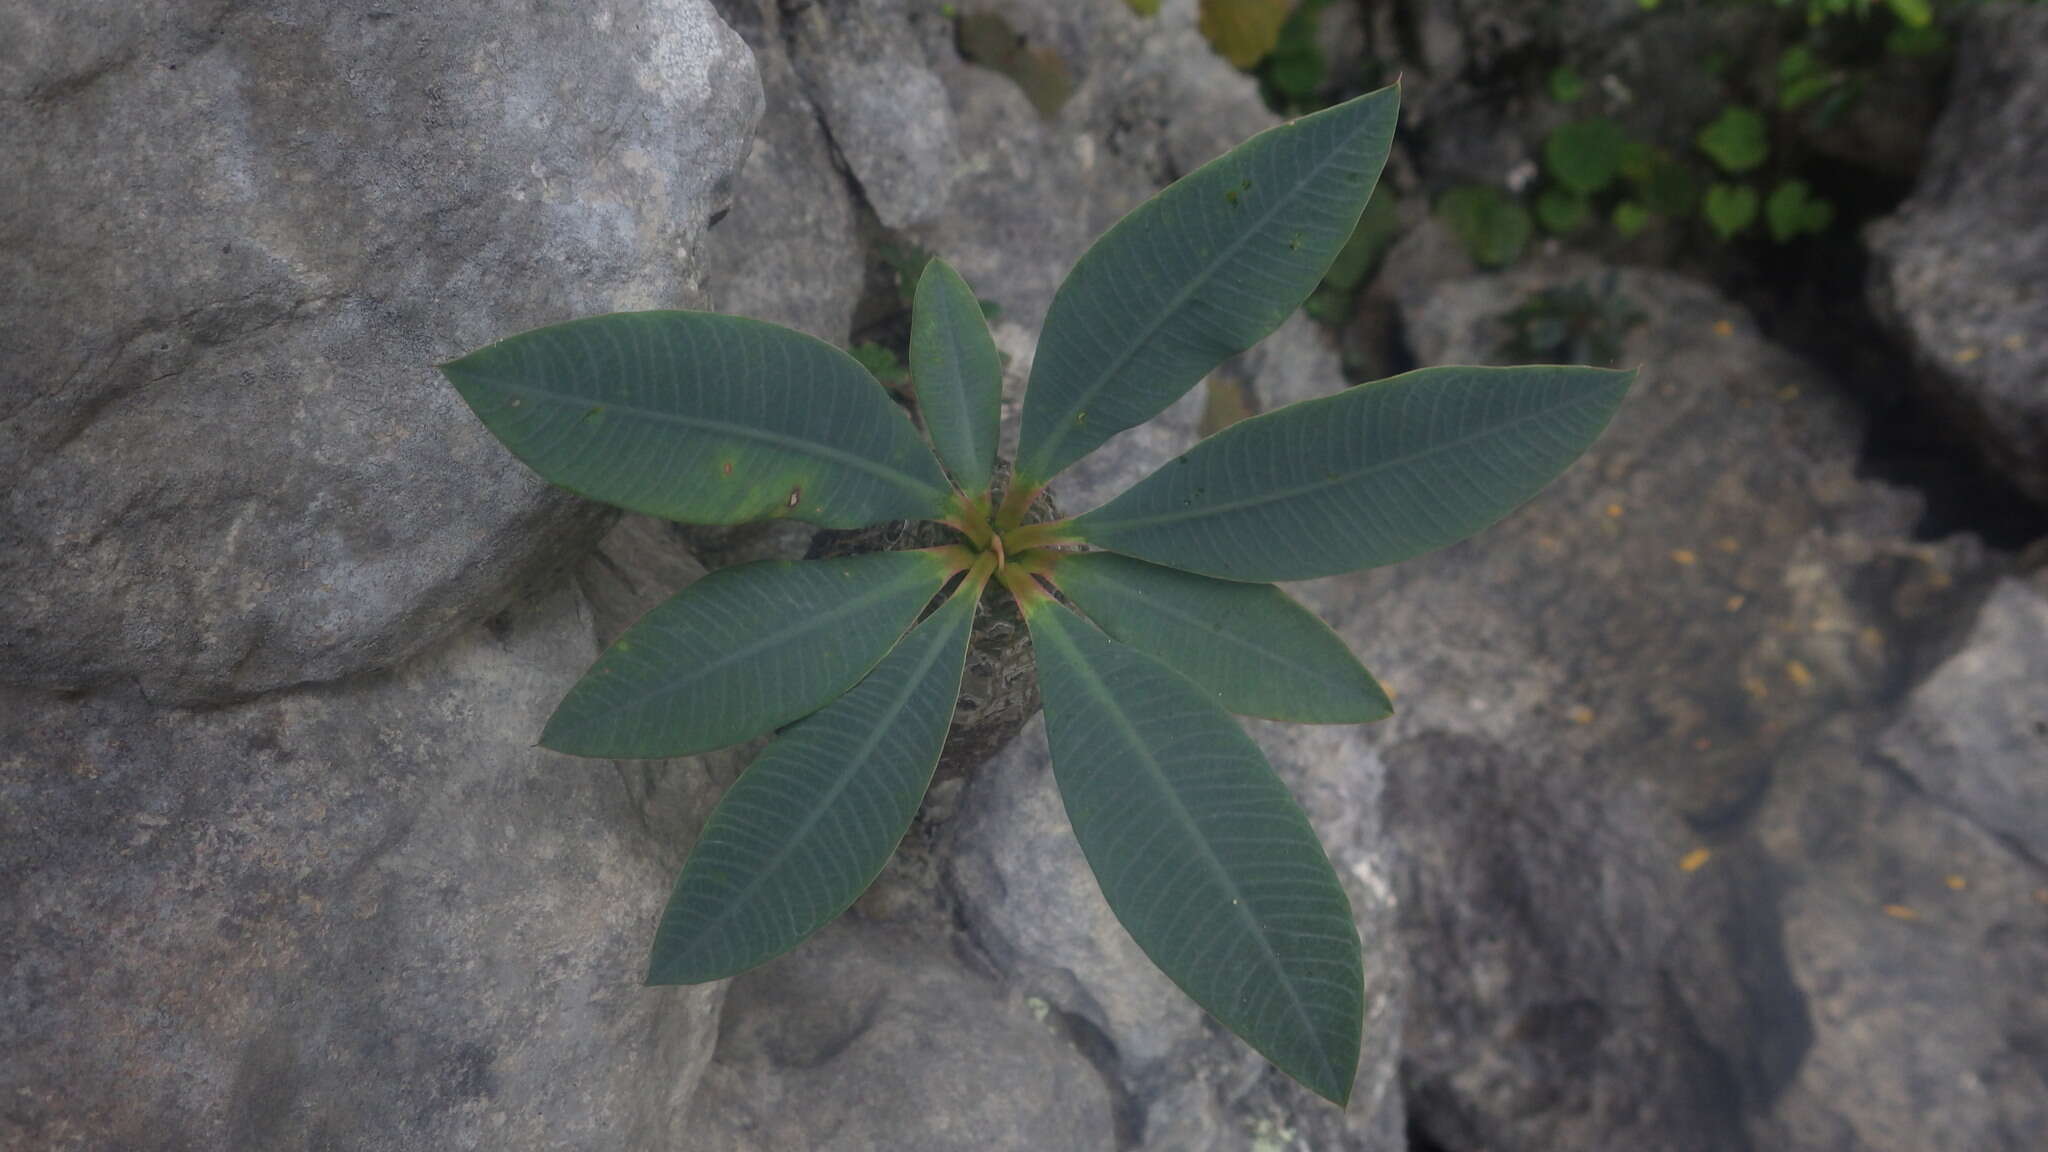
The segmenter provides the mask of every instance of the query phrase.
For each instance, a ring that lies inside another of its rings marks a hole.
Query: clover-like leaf
[[[786,951],[846,909],[877,876],[911,824],[943,747],[958,693],[980,583],[965,587],[913,631],[851,691],[781,733],[720,798],[678,880],[656,935],[647,980],[653,984],[690,984],[731,976]]]
[[[997,448],[1002,366],[980,305],[965,281],[948,265],[936,258],[925,268],[915,292],[909,354],[912,381],[921,415],[939,456],[963,491],[973,496],[988,489]]]
[[[1436,210],[1443,217],[1475,263],[1488,267],[1498,267],[1513,263],[1521,254],[1531,236],[1532,224],[1529,212],[1516,200],[1497,188],[1486,185],[1462,185],[1448,190],[1438,200]]]
[[[1708,188],[1703,204],[1703,211],[1711,227],[1722,240],[1730,239],[1748,228],[1755,220],[1758,210],[1758,195],[1751,186],[1716,183]]]
[[[686,755],[744,741],[813,712],[846,691],[887,653],[954,568],[939,553],[895,552],[819,561],[762,561],[715,570],[651,611],[612,646],[571,690],[546,725],[541,744],[574,755],[619,758],[656,758]]]
[[[441,370],[494,435],[545,479],[589,498],[661,517],[703,525],[786,517],[828,527],[853,528],[895,518],[942,518],[952,493],[945,477],[904,413],[848,354],[802,333],[757,320],[707,313],[672,311],[611,314],[527,331],[441,366]]]
[[[1052,573],[1058,588],[1110,637],[1147,653],[1197,684],[1225,709],[1238,714],[1305,723],[1364,723],[1388,717],[1393,709],[1383,689],[1325,624],[1273,585],[1218,580],[1105,552],[1060,556]]]
[[[1763,117],[1753,109],[1738,104],[1725,107],[1715,120],[1701,130],[1696,139],[1696,144],[1726,172],[1737,174],[1748,172],[1760,166],[1768,156],[1767,128]]]
[[[1057,602],[1041,597],[1028,603],[1027,617],[1037,657],[1055,778],[1072,827],[1109,906],[1149,958],[1196,1002],[1293,1078],[1331,1101],[1346,1102],[1355,1074],[1362,1031],[1363,989],[1359,941],[1347,898],[1304,813],[1247,734],[1194,684],[1143,653],[1113,641]]]
[[[1627,141],[1625,132],[1613,121],[1602,116],[1566,124],[1553,131],[1546,141],[1544,151],[1546,166],[1560,185],[1573,192],[1589,194],[1602,190],[1617,177]]]
[[[1101,547],[1193,572],[1239,581],[1300,580],[1388,564],[1461,540],[1498,520],[1540,490],[1591,444],[1617,408],[1634,373],[1581,367],[1528,366],[1424,368],[1244,420],[1209,438],[1105,505],[1075,519],[1069,534]]]
[[[1764,202],[1764,213],[1769,230],[1776,242],[1785,243],[1801,235],[1825,231],[1833,219],[1833,207],[1827,200],[1812,195],[1810,187],[1805,181],[1794,178],[1780,182]]]
[[[1250,69],[1275,48],[1292,6],[1292,0],[1200,0],[1199,28],[1216,52],[1238,69]]]
[[[1020,490],[1035,488],[1106,440],[1162,411],[1228,357],[1241,352],[1277,328],[1312,292],[1352,233],[1388,153],[1398,106],[1398,90],[1389,87],[1266,131],[1173,184],[1110,228],[1080,260],[1058,290],[1045,321],[1025,400],[1017,469]]]

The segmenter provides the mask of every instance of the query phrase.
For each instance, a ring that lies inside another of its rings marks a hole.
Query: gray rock
[[[941,1152],[1018,1148],[1087,1152],[1116,1146],[1108,1091],[1044,1002],[965,968],[933,940],[908,938],[849,916],[828,927],[806,946],[734,982],[717,1056],[708,1071],[682,1148],[712,1152],[770,1152],[814,1148],[864,1152],[911,1148]]]
[[[691,1125],[685,1105],[711,1051],[721,988],[645,989],[639,984],[649,934],[686,841],[663,842],[651,830],[694,827],[703,810],[703,772],[672,775],[658,793],[635,788],[613,763],[571,760],[533,747],[538,724],[595,654],[588,607],[567,588],[454,637],[392,672],[206,710],[154,710],[130,690],[79,698],[6,688],[0,707],[0,914],[11,928],[0,950],[2,1145],[12,1148],[656,1149],[673,1147]]]
[[[1925,377],[1922,393],[1996,466],[2036,500],[2048,504],[2048,295],[2048,216],[2040,210],[2041,189],[2048,186],[2048,10],[2029,5],[1993,4],[1970,10],[1959,39],[1950,103],[1935,127],[1918,185],[1899,213],[1871,227],[1866,235],[1873,258],[1868,291],[1874,306],[1910,348]]]
[[[212,701],[390,666],[503,603],[511,589],[571,556],[599,523],[590,509],[545,488],[492,441],[430,365],[527,327],[600,311],[688,303],[699,231],[727,199],[762,97],[748,52],[703,0],[633,0],[543,11],[503,1],[414,10],[361,1],[243,5],[186,0],[147,8],[96,2],[0,14],[9,54],[0,82],[0,142],[13,168],[0,203],[0,667],[6,680],[64,689],[131,681],[159,702]]]
[[[1203,1012],[1145,957],[1102,898],[1070,827],[1053,779],[1042,719],[1033,719],[1019,739],[977,773],[965,792],[947,857],[949,873],[976,940],[1018,984],[1069,1013],[1085,1017],[1114,1044],[1120,1063],[1135,1070],[1150,1071],[1169,1061],[1180,1064],[1189,1050],[1209,1038]]]
[[[1398,848],[1400,908],[1413,979],[1402,1075],[1413,1125],[1445,1146],[1714,1148],[2025,1147],[2036,1081],[2018,1056],[2039,1036],[2034,1014],[2013,1010],[2038,938],[2014,930],[2021,902],[1991,900],[1960,938],[1982,957],[1976,995],[1953,972],[1947,947],[1915,950],[1883,907],[1902,882],[1939,885],[1945,818],[1895,783],[1872,751],[1895,693],[1927,669],[1995,571],[1972,541],[1913,542],[1917,501],[1854,475],[1861,427],[1814,368],[1766,343],[1740,311],[1706,288],[1670,275],[1622,270],[1615,288],[1647,318],[1624,339],[1622,361],[1646,366],[1633,394],[1594,450],[1534,502],[1472,541],[1393,568],[1302,587],[1397,693],[1397,716],[1373,732],[1387,769],[1388,832]],[[1504,334],[1498,317],[1540,289],[1607,276],[1597,265],[1569,262],[1445,284],[1410,303],[1402,317],[1422,364],[1495,360]],[[2016,894],[2027,866],[1985,851],[1981,832],[1967,866]],[[1938,1042],[1921,1047],[1914,1026],[1939,1017]],[[1917,1119],[1905,1102],[1952,1095]]]
[[[2040,994],[2040,974],[2048,968],[2048,869],[1957,809],[1923,795],[1867,748],[1868,733],[1886,719],[1880,711],[1829,725],[1782,764],[1782,780],[1757,820],[1760,841],[1793,867],[1780,899],[1786,963],[1806,998],[1814,1035],[1795,1076],[1753,1130],[1755,1147],[1812,1149],[1816,1152],[2024,1152],[2038,1147],[2048,1123],[2048,1072],[2038,1058],[2048,1031],[2048,1009]],[[2007,769],[2039,775],[2037,756]]]
[[[1991,833],[2009,838],[2018,850],[2038,862],[2048,863],[2048,706],[2048,579],[2002,581],[1984,606],[1964,646],[1912,692],[1896,722],[1886,732],[1878,747],[1929,796]]]
[[[883,226],[897,231],[933,220],[945,208],[960,156],[946,89],[927,64],[904,0],[784,0],[791,49],[826,128]]]
[[[833,159],[831,141],[789,60],[776,0],[736,0],[726,5],[727,17],[754,53],[765,95],[765,108],[733,193],[731,210],[704,234],[705,286],[713,309],[788,325],[837,345],[846,343],[863,283],[863,254],[852,187]]]

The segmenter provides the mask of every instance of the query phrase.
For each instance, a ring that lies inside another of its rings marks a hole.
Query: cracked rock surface
[[[0,72],[0,146],[11,159],[0,230],[0,680],[66,690],[130,682],[159,703],[196,704],[389,667],[491,611],[590,544],[602,516],[540,483],[493,441],[431,366],[523,329],[594,312],[690,303],[699,232],[726,205],[763,97],[748,50],[705,0],[626,0],[544,9],[496,0],[441,7],[339,2],[181,0],[144,6],[100,2],[11,8],[0,20],[9,61]]]
[[[548,492],[492,441],[427,365],[531,325],[623,307],[709,307],[761,316],[843,345],[895,305],[894,251],[942,255],[996,306],[1008,444],[1046,307],[1092,237],[1161,186],[1273,121],[1255,87],[1202,44],[1193,0],[1142,19],[1117,0],[963,0],[1066,68],[1064,104],[965,60],[941,6],[891,0],[609,0],[575,6],[93,2],[0,11],[0,137],[17,163],[0,205],[0,924],[0,1147],[607,1150],[1550,1151],[2032,1152],[2047,1124],[2048,829],[2043,829],[2048,588],[2037,565],[1961,534],[1924,538],[1918,497],[1860,473],[1865,419],[1829,370],[1778,345],[1706,283],[1543,249],[1509,272],[1481,275],[1420,207],[1432,178],[1494,176],[1528,144],[1466,93],[1539,43],[1514,5],[1398,5],[1349,32],[1361,54],[1401,39],[1423,128],[1388,169],[1413,226],[1364,293],[1389,320],[1373,355],[1428,364],[1499,359],[1505,314],[1544,289],[1587,283],[1639,313],[1616,352],[1644,375],[1606,437],[1548,491],[1476,539],[1391,568],[1292,586],[1396,693],[1396,716],[1366,728],[1246,724],[1309,814],[1347,889],[1364,944],[1368,1026],[1351,1108],[1340,1113],[1286,1080],[1180,996],[1114,921],[1066,827],[1041,728],[1007,713],[953,753],[899,851],[854,909],[800,948],[732,981],[684,989],[640,986],[652,925],[711,804],[762,743],[669,762],[575,761],[533,747],[546,716],[603,644],[708,569],[822,547],[797,523],[701,529],[606,513]],[[1324,329],[1300,316],[1221,371],[1257,411],[1352,383]],[[1060,507],[1085,512],[1196,442],[1201,389],[1058,478]],[[2033,75],[1982,30],[2014,15],[1973,15],[1955,105],[1974,109]],[[1602,0],[1563,27],[1663,61],[1674,46],[1625,40],[1639,6]],[[1978,183],[1930,174],[1900,218],[1950,212],[1961,237]],[[1882,228],[1872,238],[1892,284],[1915,257]],[[2000,153],[1976,175],[2008,190],[2026,158]],[[1972,284],[2021,283],[1970,245]]]

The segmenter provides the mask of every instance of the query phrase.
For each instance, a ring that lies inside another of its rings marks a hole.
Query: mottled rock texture
[[[715,1036],[718,989],[642,989],[645,943],[704,797],[679,776],[651,793],[610,763],[574,760],[533,747],[537,725],[596,652],[588,605],[568,587],[446,641],[395,671],[205,710],[154,709],[130,691],[75,698],[7,688],[0,706],[0,915],[10,927],[0,947],[2,1146],[27,1149],[670,1148],[690,1124],[686,1104]]]
[[[1934,128],[1916,188],[1899,212],[1869,229],[1871,302],[1911,349],[1924,377],[1924,397],[1982,451],[1985,458],[2037,501],[2048,505],[2048,277],[2048,215],[2041,207],[2048,180],[2048,8],[2010,3],[1973,7],[1962,25],[1948,106]]]
[[[1646,318],[1623,343],[1622,360],[1646,365],[1636,391],[1593,452],[1528,507],[1466,545],[1327,587],[1372,623],[1349,637],[1399,692],[1397,716],[1380,728],[1404,939],[1413,978],[1402,1067],[1412,1124],[1445,1147],[1864,1148],[2026,1148],[2039,1123],[2041,1014],[2023,990],[2044,949],[2040,863],[1903,779],[1881,751],[1906,689],[1940,665],[1903,714],[1942,713],[1996,781],[2027,781],[2033,747],[2025,706],[1949,709],[1942,682],[2013,658],[1978,648],[2015,623],[1993,616],[1943,665],[1997,568],[1970,539],[1912,541],[1917,501],[1854,474],[1861,424],[1815,368],[1761,340],[1744,314],[1706,288],[1671,275],[1623,271],[1611,283]],[[1498,317],[1539,289],[1607,279],[1606,269],[1572,263],[1444,284],[1417,296],[1403,315],[1422,362],[1493,359],[1506,332]]]
[[[1817,367],[1769,343],[1730,301],[1686,278],[1548,258],[1484,278],[1425,215],[1364,295],[1389,318],[1374,355],[1430,363],[1499,359],[1505,313],[1539,289],[1586,281],[1643,315],[1614,336],[1644,377],[1607,436],[1553,488],[1475,540],[1393,568],[1294,587],[1397,692],[1397,716],[1370,728],[1248,725],[1308,811],[1348,890],[1367,952],[1367,1046],[1347,1113],[1309,1097],[1181,998],[1115,923],[1070,836],[1036,722],[999,755],[944,772],[895,858],[847,916],[789,955],[731,982],[683,990],[639,986],[654,917],[712,799],[760,744],[668,762],[572,761],[532,747],[542,721],[597,648],[708,568],[808,550],[806,527],[688,529],[552,497],[493,443],[424,365],[530,325],[625,306],[708,306],[765,317],[841,342],[896,305],[894,254],[915,245],[952,261],[998,312],[1009,434],[1052,292],[1091,239],[1155,189],[1273,121],[1253,86],[1201,43],[1193,0],[1144,19],[1116,0],[964,1],[1067,69],[1072,97],[1056,109],[961,55],[941,5],[814,0],[625,0],[547,11],[486,0],[443,9],[191,1],[152,8],[101,2],[0,10],[0,138],[17,162],[0,204],[0,874],[0,1146],[34,1148],[1383,1150],[1582,1149],[2020,1152],[2048,1127],[2040,708],[2047,586],[1966,538],[1916,540],[1917,501],[1856,474],[1863,424]],[[1623,35],[1640,6],[1603,0],[1551,27],[1509,4],[1380,5],[1342,52],[1410,62],[1411,193],[1446,179],[1505,180],[1548,126],[1513,76],[1562,31],[1583,65],[1651,76],[1691,46]],[[2032,16],[1989,6],[1965,37],[1956,107],[1999,122],[1980,172],[1948,153],[1877,243],[1879,280],[1956,294],[1896,314],[1992,326],[1972,369],[2003,382],[2006,324],[2028,324],[2024,228],[1984,251],[1966,214],[2018,211],[2031,169]],[[1222,372],[1260,410],[1343,385],[1327,335],[1300,317]],[[1064,509],[1089,509],[1194,442],[1199,391],[1058,479]],[[1916,213],[1936,218],[1914,275],[1898,280]],[[1958,358],[1904,326],[1927,362]]]
[[[62,690],[131,682],[159,703],[200,703],[390,666],[503,603],[509,590],[573,555],[599,521],[592,509],[546,489],[493,441],[430,366],[528,327],[594,312],[689,303],[698,233],[729,197],[762,97],[747,49],[704,0],[621,0],[542,8],[498,0],[447,6],[287,0],[179,3],[12,5],[1,16],[0,147],[10,158],[0,218],[0,678]]]
[[[762,101],[751,55],[704,0],[615,0],[563,9],[489,2],[438,7],[274,2],[11,6],[0,12],[0,142],[12,160],[0,193],[0,682],[0,1050],[0,1144],[10,1148],[671,1148],[715,1036],[721,988],[644,990],[638,984],[653,918],[731,755],[655,767],[569,760],[534,748],[541,721],[596,653],[592,609],[566,578],[609,518],[542,485],[484,432],[430,365],[523,328],[600,310],[694,303],[700,231],[728,199]],[[693,573],[618,538],[588,581],[606,632]]]
[[[699,1093],[688,1138],[677,1146],[695,1152],[781,1152],[786,1149],[827,1148],[879,1152],[903,1149],[961,1152],[1017,1148],[1078,1152],[1114,1147],[1110,1099],[1103,1082],[1067,1036],[1060,1021],[1010,982],[963,962],[939,941],[851,917],[827,927],[803,948],[735,982],[716,1056]]]

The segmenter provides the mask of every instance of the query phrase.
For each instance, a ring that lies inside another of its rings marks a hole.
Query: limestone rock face
[[[1116,1146],[1109,1090],[1041,1000],[960,962],[939,943],[850,917],[825,928],[802,948],[735,982],[718,1051],[698,1096],[683,1148],[695,1152],[781,1152],[785,1149],[830,1148],[859,1152],[913,1148],[947,1152],[1024,1148],[1063,1152],[1089,1152]]]
[[[859,232],[854,184],[836,163],[831,141],[790,60],[781,12],[773,0],[735,0],[721,5],[727,19],[753,52],[764,90],[764,111],[735,184],[730,210],[704,233],[705,289],[713,309],[784,324],[836,344],[846,343],[864,283],[864,241]]]
[[[1964,644],[1912,692],[1896,721],[1886,730],[1878,748],[1932,799],[2038,861],[2048,861],[2048,773],[2039,767],[2048,763],[2048,578],[2039,577],[2001,582],[1981,609]]]
[[[2048,264],[2048,217],[2041,211],[2042,189],[2048,186],[2048,11],[2032,5],[1998,4],[1972,9],[1960,35],[1949,104],[1931,133],[1926,160],[1914,192],[1897,214],[1870,227],[1870,299],[1913,353],[1925,378],[1924,396],[1978,446],[1985,458],[2037,501],[2048,505],[2048,293],[2042,286]]]
[[[701,767],[650,792],[609,763],[568,759],[532,746],[539,722],[595,655],[589,607],[570,587],[448,640],[394,672],[202,710],[154,709],[131,691],[77,699],[11,688],[0,699],[0,913],[11,928],[0,953],[0,1045],[8,1052],[0,1146],[57,1150],[119,1147],[409,1150],[472,1147],[598,1149],[671,1147],[688,1125],[687,1102],[715,1039],[719,989],[643,989],[646,943],[686,841],[658,839],[653,829],[694,828],[705,810]]]
[[[2048,944],[2031,891],[2044,877],[2019,834],[2041,750],[2024,699],[1964,686],[2023,669],[2039,593],[2006,583],[1961,635],[1999,568],[1972,540],[1914,541],[1915,499],[1854,475],[1860,425],[1813,367],[1759,339],[1745,315],[1707,288],[1674,276],[1565,262],[1439,285],[1408,304],[1403,317],[1423,364],[1497,358],[1504,314],[1546,287],[1605,283],[1645,318],[1623,341],[1621,360],[1646,365],[1636,389],[1595,449],[1535,501],[1472,541],[1390,569],[1304,588],[1397,692],[1397,716],[1379,727],[1403,938],[1412,976],[1402,1073],[1412,1124],[1446,1147],[2024,1148],[2040,1125],[2038,1073],[2023,1056],[2043,1033],[2041,1012],[2024,991]],[[1907,783],[1944,776],[1941,792]]]
[[[527,328],[595,312],[690,303],[695,249],[705,221],[726,204],[762,100],[748,51],[705,0],[621,0],[544,8],[499,1],[424,7],[349,1],[94,3],[10,7],[0,20],[7,61],[0,71],[0,146],[12,160],[0,207],[0,678],[62,690],[131,682],[158,703],[203,703],[390,666],[503,603],[510,590],[587,545],[598,514],[540,483],[489,437],[431,365]]]

